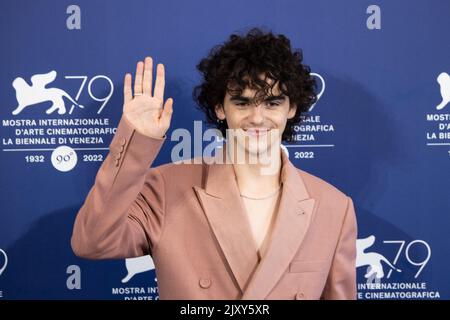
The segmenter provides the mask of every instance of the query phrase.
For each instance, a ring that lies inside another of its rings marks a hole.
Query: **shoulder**
[[[335,204],[335,205],[340,204],[347,206],[350,196],[341,190],[337,187],[321,178],[306,171],[297,168],[297,172],[301,177],[304,182],[307,189],[310,195],[310,197],[318,199],[322,201]]]
[[[162,178],[168,187],[176,187],[174,188],[185,186],[189,187],[201,181],[204,174],[206,168],[206,164],[202,161],[201,156],[197,158],[192,158],[182,162],[173,162],[160,165],[149,169],[147,175],[148,177],[155,176]]]
[[[206,165],[205,161],[201,157],[197,157],[181,161],[173,162],[168,163],[160,165],[154,168],[161,172],[164,176],[177,175],[182,172],[184,173],[197,172],[201,172]]]
[[[352,198],[344,192],[335,186],[319,177],[305,171],[297,168],[298,172],[301,176],[310,197],[316,200],[316,221],[319,221],[322,226],[326,225],[330,226],[328,230],[336,230],[336,232],[340,231],[345,224],[348,230],[356,230],[356,217]]]

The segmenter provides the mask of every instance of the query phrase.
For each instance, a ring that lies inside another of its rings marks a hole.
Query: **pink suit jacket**
[[[76,218],[71,243],[76,256],[92,259],[123,258],[151,254],[155,264],[160,299],[356,299],[356,237],[357,229],[354,208],[351,198],[323,180],[296,168],[282,151],[282,178],[283,186],[278,213],[266,253],[259,262],[256,247],[240,196],[232,164],[167,164],[149,169],[166,137],[159,139],[142,136],[122,117],[110,146],[110,152],[98,171],[95,182]]]

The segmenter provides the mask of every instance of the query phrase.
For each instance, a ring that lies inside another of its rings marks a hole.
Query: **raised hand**
[[[124,85],[124,100],[123,113],[126,120],[140,133],[146,136],[156,138],[163,138],[169,127],[173,111],[173,99],[168,97],[163,107],[164,98],[165,76],[164,64],[157,64],[155,87],[152,96],[152,92],[153,62],[152,57],[146,57],[145,62],[139,61],[136,67],[136,72],[134,86],[134,96],[131,88],[132,82],[132,76],[128,72],[125,76]]]

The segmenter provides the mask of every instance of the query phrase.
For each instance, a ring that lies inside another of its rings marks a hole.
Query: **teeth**
[[[248,135],[252,135],[256,136],[257,135],[261,135],[265,134],[270,130],[268,129],[244,129],[244,130]]]

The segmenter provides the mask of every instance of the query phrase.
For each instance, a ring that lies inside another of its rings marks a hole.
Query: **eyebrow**
[[[230,101],[239,101],[248,102],[253,99],[249,98],[251,97],[240,96],[242,95],[235,95],[237,96],[232,96],[230,99]],[[274,95],[266,97],[264,100],[265,101],[284,100],[286,96],[283,94],[279,94],[281,95],[274,96]]]

